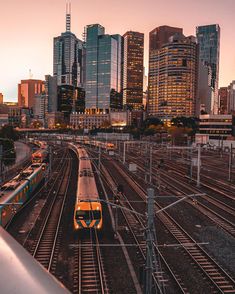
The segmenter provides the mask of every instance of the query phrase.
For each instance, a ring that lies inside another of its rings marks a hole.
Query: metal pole
[[[190,179],[192,182],[193,170],[193,163],[192,165],[193,151],[191,147],[190,152]]]
[[[147,189],[147,207],[148,211],[147,216],[147,221],[146,242],[146,256],[145,277],[145,286],[144,293],[147,294],[152,294],[153,286],[153,282],[152,278],[153,272],[153,255],[154,257],[153,248],[153,237],[152,232],[153,234],[154,220],[154,191],[152,188],[148,188],[150,189]]]
[[[115,207],[115,234],[117,237],[118,227],[118,210],[117,209],[119,208]]]
[[[98,170],[100,175],[101,173],[101,146],[99,146],[99,152],[98,156],[99,154],[98,159]]]
[[[126,142],[124,142],[124,146],[123,157],[123,164],[125,164],[125,163],[126,157],[125,159],[126,153]]]
[[[229,156],[229,172],[228,181],[231,181],[231,174],[232,160],[232,144],[231,144]]]
[[[200,187],[200,173],[201,159],[201,147],[199,143],[198,150],[198,155],[197,166],[198,164],[197,169],[197,187]]]
[[[2,171],[2,159],[3,151],[3,147],[4,146],[0,145],[0,184],[3,180]]]
[[[49,146],[49,174],[51,174],[52,170],[52,148],[53,147]]]
[[[152,145],[150,148],[150,158],[149,173],[149,181],[151,185],[152,182]]]

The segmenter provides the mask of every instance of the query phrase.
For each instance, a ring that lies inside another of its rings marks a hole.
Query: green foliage
[[[19,133],[12,127],[14,126],[6,125],[5,126],[4,125],[0,131],[0,138],[4,138],[9,139],[15,141],[19,139]]]
[[[172,125],[178,127],[189,128],[193,131],[190,132],[193,134],[195,134],[198,128],[199,124],[199,120],[198,118],[190,117],[176,117],[172,119],[171,122]]]
[[[12,140],[0,138],[0,145],[2,145],[2,148],[3,162],[5,165],[9,165],[14,163],[15,162],[16,154],[14,147],[14,141]]]
[[[158,118],[156,117],[149,117],[151,118],[147,118],[143,123],[143,126],[145,129],[151,126],[152,125],[156,126],[161,125],[163,125],[162,121]]]

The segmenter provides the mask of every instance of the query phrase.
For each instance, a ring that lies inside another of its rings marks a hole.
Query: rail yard
[[[157,145],[150,142],[135,141],[121,142],[99,142],[94,140],[64,137],[51,139],[48,137],[39,142],[35,141],[38,149],[32,155],[32,162],[12,180],[5,182],[1,187],[1,213],[2,225],[40,264],[72,293],[217,293],[235,293],[235,168],[231,163],[231,153],[206,150],[199,147],[181,147]],[[41,175],[36,182],[32,177],[40,171]]]

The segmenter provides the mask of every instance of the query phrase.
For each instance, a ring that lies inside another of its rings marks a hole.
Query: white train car
[[[91,162],[87,153],[85,149],[80,146],[77,146],[71,143],[70,146],[76,153],[79,159],[79,166],[77,187],[76,200],[74,215],[74,227],[76,230],[81,229],[102,229],[102,206],[99,200],[99,195],[98,193],[94,175],[92,169]]]

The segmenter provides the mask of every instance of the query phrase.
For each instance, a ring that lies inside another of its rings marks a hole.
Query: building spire
[[[69,0],[66,4],[66,32],[70,32],[71,28],[71,3]]]

